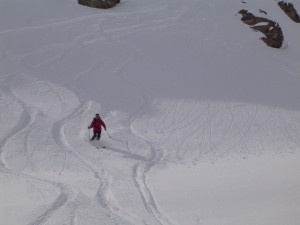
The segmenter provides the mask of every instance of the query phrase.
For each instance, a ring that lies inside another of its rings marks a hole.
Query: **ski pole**
[[[90,134],[90,130],[88,125],[89,137],[89,141],[91,139]]]
[[[105,129],[109,137],[112,138],[111,136],[106,129]]]

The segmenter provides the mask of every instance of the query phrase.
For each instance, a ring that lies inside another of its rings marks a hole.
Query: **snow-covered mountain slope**
[[[0,225],[99,225],[125,224],[195,225],[226,225],[280,224],[298,225],[300,220],[300,182],[298,173],[300,158],[300,65],[299,25],[288,18],[277,5],[277,1],[265,0],[242,1],[238,0],[219,1],[213,0],[160,1],[124,0],[114,9],[102,10],[79,6],[76,1],[36,0],[1,0],[0,5],[0,138],[1,155],[0,166]],[[241,21],[238,12],[242,9],[278,22],[285,38],[284,45],[281,49],[268,48],[259,38],[263,35],[253,31]],[[96,143],[88,142],[92,133],[87,127],[96,113],[100,113],[108,128],[107,132],[103,131],[101,141]],[[300,1],[293,0],[294,5],[300,14]],[[267,15],[260,13],[260,9],[266,11]]]

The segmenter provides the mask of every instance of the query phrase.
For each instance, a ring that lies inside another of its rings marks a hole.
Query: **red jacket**
[[[94,131],[99,131],[101,132],[102,128],[101,130],[102,125],[106,131],[106,126],[104,122],[99,118],[97,119],[98,118],[94,118],[90,126],[91,129],[92,127]]]

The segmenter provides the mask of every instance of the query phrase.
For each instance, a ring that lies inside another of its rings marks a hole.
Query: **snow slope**
[[[300,181],[299,177],[300,161],[300,65],[299,24],[294,23],[282,12],[273,0],[254,0],[243,3],[239,0],[218,1],[214,0],[159,1],[125,0],[113,9],[101,10],[81,6],[72,0],[40,0],[16,1],[1,0],[0,5],[0,134],[0,225],[111,225],[115,224],[206,225],[280,225],[284,224],[298,225],[300,220]],[[237,12],[243,8],[260,17],[259,9],[267,11],[266,17],[280,23],[286,41],[282,49],[271,49],[259,40],[261,34],[253,32],[248,26],[242,23]],[[89,143],[90,131],[86,127],[98,111],[107,125],[109,133],[103,132],[100,143]],[[300,1],[293,0],[294,7],[300,12]]]

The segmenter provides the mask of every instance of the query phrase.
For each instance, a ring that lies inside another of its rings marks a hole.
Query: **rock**
[[[106,9],[111,8],[115,6],[119,3],[120,3],[120,0],[78,0],[78,4],[80,4],[82,5],[91,7],[96,8]]]
[[[259,12],[264,14],[267,15],[267,12],[263,10],[259,9]]]
[[[242,16],[241,20],[245,23],[249,25],[256,25],[257,23],[264,22],[269,22],[269,20],[265,18],[261,17],[257,17],[255,16],[251,13],[250,13],[246,10],[243,10],[239,11],[239,14],[242,14]]]
[[[278,2],[279,7],[287,14],[289,18],[293,20],[295,22],[300,23],[300,18],[295,8],[294,8],[293,4],[285,2],[286,1],[282,1]]]
[[[262,17],[257,17],[250,13],[246,10],[242,10],[238,13],[242,15],[242,16],[241,20],[245,23],[251,26],[251,27],[254,31],[258,31],[264,34],[266,36],[261,38],[261,40],[267,44],[269,46],[275,48],[281,48],[283,43],[284,37],[281,29],[278,23]]]
[[[254,30],[256,30],[261,32],[266,35],[265,36],[260,39],[265,42],[268,46],[275,48],[280,48],[282,47],[283,39],[284,39],[281,28],[280,27],[278,24],[272,21],[267,24],[267,25],[256,26],[250,27]]]

